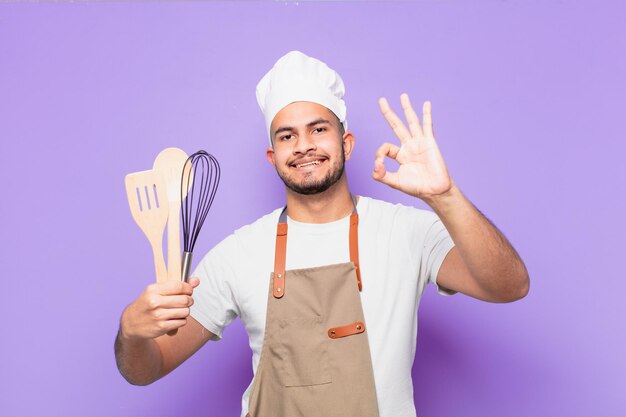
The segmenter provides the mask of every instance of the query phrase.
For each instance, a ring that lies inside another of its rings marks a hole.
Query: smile
[[[296,167],[299,167],[297,168],[313,165],[319,165],[320,163],[320,161],[318,160],[314,161],[313,161],[301,164],[297,164]]]
[[[326,159],[312,159],[308,158],[296,163],[290,165],[295,168],[300,168],[313,167],[321,165],[325,160]]]

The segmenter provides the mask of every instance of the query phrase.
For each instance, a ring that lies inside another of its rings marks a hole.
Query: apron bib
[[[285,271],[287,228],[286,207],[281,214],[277,228],[275,264],[270,280],[264,341],[250,396],[248,417],[378,417],[378,407],[366,326],[360,298],[361,282],[358,264],[358,215],[356,211],[356,200],[353,195],[354,210],[350,218],[350,262],[317,267]]]

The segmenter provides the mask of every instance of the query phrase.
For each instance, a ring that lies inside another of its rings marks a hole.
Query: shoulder
[[[252,244],[256,244],[261,240],[272,239],[274,238],[279,217],[282,210],[282,206],[261,217],[252,223],[243,226],[233,232],[227,239],[231,239],[243,245]]]
[[[273,240],[276,230],[276,225],[282,208],[278,208],[253,222],[241,227],[226,237],[210,250],[205,256],[202,261],[204,263],[219,259],[222,261],[227,261],[235,262],[243,257],[252,251],[256,251],[268,241]]]
[[[393,203],[369,197],[361,196],[359,202],[358,206],[360,218],[362,217],[367,220],[380,221],[388,220],[396,222],[408,222],[429,225],[439,220],[437,215],[434,212],[398,203]]]
[[[396,203],[391,203],[384,201],[370,198],[362,197],[363,203],[363,216],[359,207],[359,231],[363,231],[364,238],[378,241],[386,244],[403,245],[408,245],[412,251],[419,250],[426,246],[431,246],[445,239],[449,234],[437,214],[432,211]]]

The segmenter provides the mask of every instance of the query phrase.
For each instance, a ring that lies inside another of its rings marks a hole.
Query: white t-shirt
[[[363,287],[361,297],[373,366],[380,417],[414,417],[416,413],[414,404],[411,371],[415,354],[417,329],[417,309],[422,292],[428,282],[435,283],[438,271],[447,253],[454,245],[447,231],[437,216],[432,212],[364,197],[360,197],[357,206],[359,217],[358,235],[359,257]],[[263,343],[269,283],[274,261],[276,227],[282,207],[248,225],[240,228],[217,245],[204,257],[193,274],[201,280],[200,286],[195,289],[191,316],[216,335],[215,340],[221,339],[224,327],[239,315],[246,328],[253,357],[253,370],[256,374]],[[288,219],[288,228],[286,270],[349,262],[349,216],[339,220],[323,224],[307,224]],[[252,382],[242,397],[242,416],[246,415]],[[447,293],[445,289],[439,289],[439,293]]]

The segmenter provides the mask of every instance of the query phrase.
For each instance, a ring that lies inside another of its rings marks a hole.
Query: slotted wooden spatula
[[[147,237],[152,247],[154,259],[157,283],[167,281],[167,271],[164,259],[162,246],[165,227],[168,219],[168,198],[165,183],[161,173],[154,170],[148,170],[129,174],[125,177],[125,181],[128,200],[132,216],[137,224]]]

